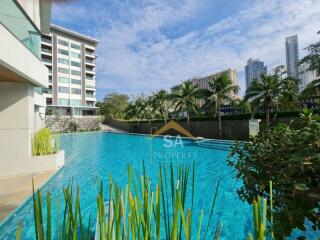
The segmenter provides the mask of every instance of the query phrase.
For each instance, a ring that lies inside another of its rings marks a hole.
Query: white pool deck
[[[56,171],[48,171],[44,172],[40,172],[36,174],[21,175],[5,177],[0,177],[0,223],[26,199],[32,194],[32,178],[34,178],[35,188],[36,189],[40,188]]]

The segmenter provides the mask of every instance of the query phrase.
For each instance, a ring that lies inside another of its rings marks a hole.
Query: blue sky
[[[100,41],[97,50],[97,93],[98,99],[102,99],[105,94],[111,92],[121,92],[130,95],[142,93],[150,93],[162,89],[168,89],[181,81],[196,77],[203,76],[229,68],[235,68],[238,73],[238,82],[243,92],[245,88],[244,73],[244,67],[248,58],[259,58],[264,61],[270,70],[275,66],[285,63],[285,55],[284,42],[286,36],[298,34],[299,40],[300,58],[305,54],[304,47],[318,39],[316,32],[320,30],[320,0],[270,0],[266,1],[256,0],[111,0],[70,0],[54,2],[52,14],[52,22],[75,31],[94,37]]]

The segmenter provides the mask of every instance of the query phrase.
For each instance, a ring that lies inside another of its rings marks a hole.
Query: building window
[[[60,39],[58,39],[58,42],[60,45],[67,46],[69,45],[67,41]]]
[[[69,79],[70,78],[60,77],[58,79],[59,82],[64,83],[69,83]]]
[[[80,58],[80,54],[72,52],[71,53],[71,57],[76,58]]]
[[[81,67],[81,64],[79,62],[71,61],[71,65],[74,66]]]
[[[62,49],[58,49],[58,53],[65,55],[69,56],[67,55],[69,55],[69,51]]]
[[[73,79],[71,79],[71,83],[74,84],[81,85],[81,80]]]
[[[64,59],[60,58],[58,58],[58,62],[60,63],[69,65],[69,60]]]
[[[69,93],[69,88],[67,87],[63,87],[59,86],[58,89],[59,93]]]
[[[71,43],[71,48],[77,49],[80,50],[80,45],[73,43]]]
[[[80,71],[72,70],[71,69],[71,74],[76,76],[80,76],[81,74],[81,72]]]
[[[58,101],[59,106],[60,105],[64,105],[68,106],[69,104],[69,99],[65,99],[59,98]]]
[[[63,68],[58,68],[58,72],[63,73],[69,74],[69,69]]]
[[[74,94],[81,95],[81,89],[73,88],[71,88],[71,93]]]
[[[81,106],[81,100],[77,100],[71,99],[70,101],[70,105],[73,106]]]

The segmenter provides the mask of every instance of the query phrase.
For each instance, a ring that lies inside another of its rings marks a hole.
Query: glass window
[[[71,61],[71,65],[74,66],[81,67],[81,64],[79,62]]]
[[[69,65],[69,60],[64,59],[60,58],[58,58],[58,62],[60,63]]]
[[[58,49],[58,53],[65,55],[69,55],[69,51],[62,49]]]
[[[58,68],[58,70],[60,73],[64,73],[69,74],[69,69],[63,68]]]
[[[71,71],[72,76],[73,75],[80,76],[81,74],[81,72],[80,71],[72,70]]]
[[[70,78],[60,77],[58,79],[59,82],[64,83],[69,83],[69,79]]]
[[[71,43],[71,48],[77,49],[80,50],[80,45],[73,43]]]
[[[73,106],[81,106],[81,100],[77,100],[71,99],[70,101],[70,105]]]
[[[78,58],[80,58],[80,54],[72,52],[71,53],[71,57]]]
[[[58,104],[61,105],[69,105],[69,99],[65,99],[59,98],[58,100]]]
[[[0,17],[0,23],[14,35],[18,40],[38,58],[40,59],[40,43],[41,39],[39,30],[35,27],[26,15],[21,9],[17,1],[7,0],[0,0],[0,8],[1,12]]]
[[[63,87],[59,86],[58,89],[59,93],[69,93],[69,88],[67,87]]]
[[[71,83],[74,84],[82,85],[81,84],[81,80],[73,79],[71,79]]]
[[[58,39],[58,43],[61,45],[68,46],[69,45],[67,41],[60,39]]]
[[[81,89],[73,88],[71,88],[71,93],[74,94],[81,95]]]

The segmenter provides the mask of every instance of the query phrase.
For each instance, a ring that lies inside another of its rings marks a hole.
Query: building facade
[[[287,37],[285,42],[286,56],[286,62],[288,74],[289,77],[297,78],[298,80],[299,76],[299,60],[298,41],[298,36],[296,35],[288,37]]]
[[[96,115],[98,109],[95,107],[96,99],[96,55],[95,53],[98,42],[97,40],[55,25],[51,25],[49,34],[43,34],[41,40],[41,60],[47,67],[49,71],[49,87],[43,90],[44,95],[46,99],[47,112],[55,110],[62,110],[65,115],[81,116],[92,115]]]
[[[40,59],[41,55],[40,50],[41,32],[49,30],[51,14],[51,1],[32,0],[28,1],[22,0],[1,0],[0,3],[0,36],[1,41],[0,48],[0,150],[1,154],[0,161],[0,176],[5,176],[19,174],[36,171],[39,166],[37,162],[32,159],[32,137],[35,131],[44,126],[44,111],[45,103],[40,90],[48,87],[48,70],[42,63]]]
[[[259,59],[253,59],[251,58],[247,60],[247,65],[245,66],[245,70],[246,88],[247,88],[250,86],[253,80],[259,80],[261,74],[267,74],[267,68],[268,67],[264,66],[264,62]]]
[[[235,69],[229,69],[222,71],[209,75],[205,77],[197,78],[192,79],[193,84],[197,85],[200,89],[209,89],[209,82],[211,78],[215,79],[222,75],[223,74],[227,74],[231,80],[232,84],[233,85],[237,85],[237,73]]]
[[[320,79],[320,75],[317,75],[317,71],[316,70],[310,71],[308,70],[309,66],[309,64],[308,63],[304,63],[299,65],[299,78],[301,82],[300,83],[300,91],[304,90],[305,87],[311,82],[317,79]]]

